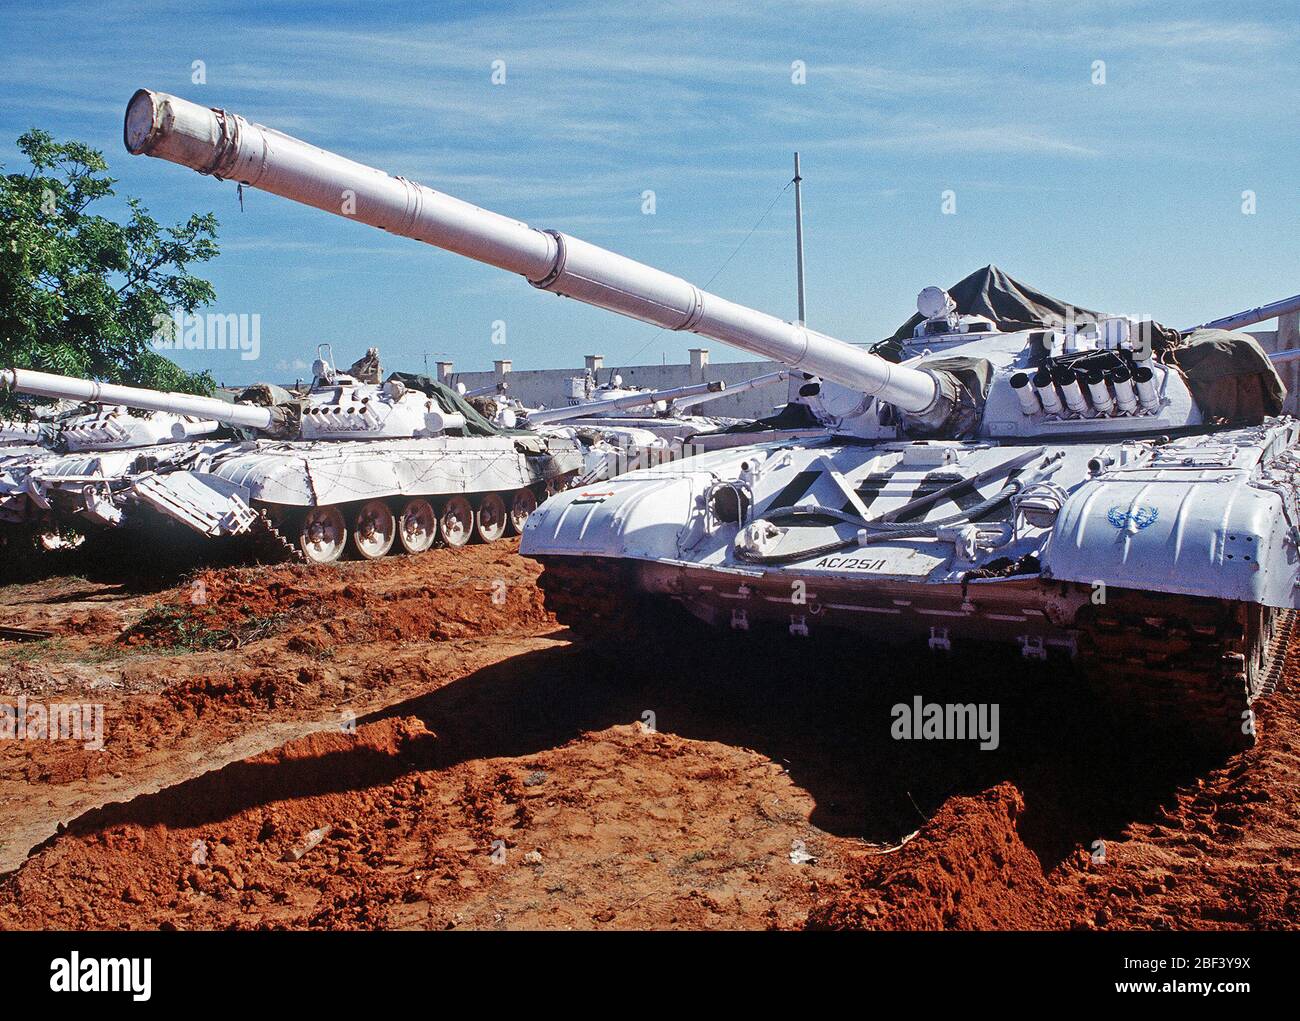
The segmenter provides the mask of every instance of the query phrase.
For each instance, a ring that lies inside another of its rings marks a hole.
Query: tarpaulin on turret
[[[1185,336],[1178,331],[1153,321],[1145,321],[1140,328],[1150,331],[1152,353],[1163,363],[1172,365],[1184,374],[1196,403],[1207,420],[1234,423],[1260,422],[1265,415],[1279,415],[1287,392],[1273,365],[1258,343],[1247,334],[1213,329],[1198,329]],[[1080,325],[1097,320],[1103,313],[1061,301],[1011,277],[991,264],[971,274],[946,290],[961,315],[984,315],[1004,332],[1064,327],[1068,323]],[[918,313],[909,318],[891,337],[872,347],[872,351],[894,362],[901,359],[903,346],[924,318]]]
[[[1064,327],[1067,323],[1084,324],[1096,321],[1103,313],[1072,304],[1047,294],[1010,276],[993,264],[972,273],[947,289],[960,315],[980,315],[991,319],[1002,332]],[[915,328],[924,320],[918,312],[913,315],[888,339],[872,349],[884,357],[891,358],[891,352],[900,351],[902,343],[913,336]],[[1178,330],[1151,322],[1153,349],[1157,352],[1180,343]]]
[[[1244,333],[1215,329],[1197,329],[1184,338],[1178,347],[1165,351],[1160,359],[1163,363],[1175,366],[1184,374],[1193,397],[1207,421],[1221,420],[1230,424],[1252,424],[1260,422],[1267,415],[1280,415],[1286,395],[1286,389],[1271,360],[1254,338]]]

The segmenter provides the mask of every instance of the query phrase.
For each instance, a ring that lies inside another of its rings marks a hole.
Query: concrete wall
[[[694,351],[691,364],[620,366],[604,364],[594,370],[598,383],[605,384],[614,373],[621,375],[625,385],[653,389],[662,389],[720,379],[729,385],[782,369],[778,362],[760,361],[708,364],[708,349]],[[511,395],[529,407],[566,405],[568,379],[584,374],[584,367],[537,370],[515,370],[500,365],[492,371],[452,372],[441,377],[452,384],[463,383],[468,390],[488,385],[503,379],[509,383]],[[787,383],[770,386],[733,395],[724,392],[718,399],[692,409],[693,413],[720,417],[755,418],[764,416],[786,403]]]
[[[1278,329],[1268,332],[1245,331],[1257,339],[1266,352],[1295,349],[1300,346],[1300,313],[1292,313],[1277,318]],[[1277,366],[1280,377],[1289,392],[1283,410],[1288,414],[1300,417],[1300,360]]]

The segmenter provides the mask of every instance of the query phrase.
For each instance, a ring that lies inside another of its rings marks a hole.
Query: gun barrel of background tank
[[[509,387],[507,382],[501,381],[476,388],[466,390],[463,396],[467,398],[485,396],[496,394],[502,394],[508,392]]]
[[[17,368],[0,370],[0,388],[36,396],[66,399],[110,405],[121,405],[142,410],[164,412],[218,421],[229,425],[268,431],[277,420],[273,409],[253,405],[229,403],[215,398],[157,391]]]
[[[628,409],[705,394],[721,395],[726,387],[722,381],[711,381],[703,383],[654,391],[645,391],[614,398],[601,399],[564,407],[528,412],[527,419],[530,425],[550,424],[565,420],[584,417],[594,412]]]
[[[759,388],[786,381],[791,375],[786,371],[778,371],[754,377],[737,383],[727,385],[724,393],[708,393],[696,396],[683,398],[675,402],[675,407],[680,410],[706,403],[724,396],[735,395]]]
[[[1300,311],[1300,294],[1294,296],[1218,319],[1181,331],[1188,334],[1196,329],[1212,329],[1235,330],[1293,312]]]
[[[128,103],[123,136],[130,153],[149,155],[266,191],[519,274],[535,286],[666,329],[690,331],[877,397],[910,413],[932,411],[940,397],[936,378],[928,372],[896,365],[853,345],[707,293],[680,278],[555,231],[545,231],[343,157],[225,111],[209,109],[167,94],[139,90]]]

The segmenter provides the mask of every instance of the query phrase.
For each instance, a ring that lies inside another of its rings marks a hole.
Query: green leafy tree
[[[190,313],[216,299],[212,284],[189,273],[188,266],[217,256],[215,216],[193,214],[186,222],[164,229],[135,198],[128,199],[129,218],[122,224],[88,211],[92,204],[115,193],[103,154],[78,141],[56,142],[47,131],[30,130],[18,139],[18,146],[32,167],[28,173],[0,174],[0,364],[167,390],[207,394],[215,388],[209,373],[187,373],[154,347],[159,322],[178,308]]]

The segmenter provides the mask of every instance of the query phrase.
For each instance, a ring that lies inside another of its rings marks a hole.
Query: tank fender
[[[1183,472],[1172,478],[1153,473],[1126,479],[1122,473],[1090,480],[1077,488],[1063,506],[1042,555],[1044,577],[1091,586],[1103,600],[1106,586],[1251,602],[1281,608],[1300,607],[1297,585],[1299,567],[1293,507],[1286,507],[1283,492],[1261,486],[1247,472]]]
[[[702,499],[697,501],[697,484],[691,473],[636,472],[633,477],[623,477],[579,487],[551,497],[529,517],[521,539],[522,555],[573,554],[644,559],[671,559],[679,557],[693,535],[703,526]]]

